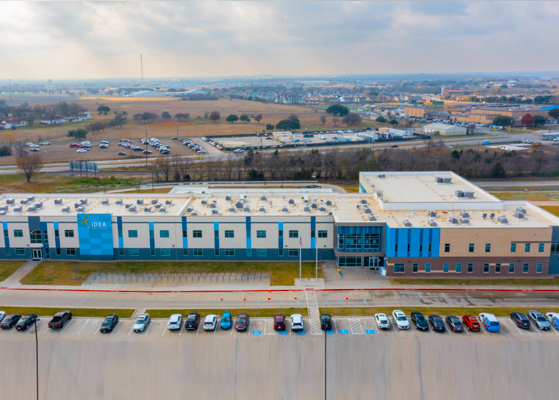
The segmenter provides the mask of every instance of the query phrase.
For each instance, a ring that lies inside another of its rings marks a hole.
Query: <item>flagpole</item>
[[[302,278],[302,271],[301,267],[302,253],[302,238],[300,238],[300,253],[299,251],[300,259],[300,281]]]
[[[316,267],[315,265],[316,273],[316,280],[318,280],[318,253],[317,240],[315,237],[315,241],[316,257]]]

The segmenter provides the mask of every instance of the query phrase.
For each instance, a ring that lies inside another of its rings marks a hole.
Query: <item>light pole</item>
[[[325,382],[324,389],[325,390],[324,397],[325,400],[327,399],[327,335],[328,335],[326,330],[324,331],[325,335],[325,346],[324,350],[325,362],[324,366],[325,372],[324,378]]]
[[[38,357],[38,340],[37,329],[37,325],[40,320],[41,319],[37,319],[35,322],[34,327],[35,331],[36,347],[36,399],[39,400],[39,376]]]

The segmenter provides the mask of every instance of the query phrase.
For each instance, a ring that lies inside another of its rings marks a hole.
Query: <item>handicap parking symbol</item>
[[[375,331],[373,330],[366,330],[366,334],[370,335],[374,335],[375,333]]]
[[[295,334],[300,335],[305,335],[305,330],[300,330],[295,332],[297,333]]]
[[[283,330],[285,331],[278,331],[278,334],[281,335],[287,335],[287,331]]]
[[[261,335],[261,331],[258,331],[254,330],[253,333],[253,335],[258,335],[256,336]]]
[[[348,335],[349,333],[349,331],[347,330],[340,330],[340,334],[344,335]]]
[[[333,334],[333,330],[326,330],[326,334],[332,335]]]

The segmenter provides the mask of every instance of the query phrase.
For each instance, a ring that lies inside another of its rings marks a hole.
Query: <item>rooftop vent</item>
[[[499,217],[498,215],[497,221],[501,223],[502,224],[507,224],[508,222],[507,218],[505,216],[501,215]]]
[[[101,201],[102,205],[109,205],[109,199],[105,199]]]
[[[231,213],[235,213],[236,211],[237,210],[233,207],[231,207],[227,210]]]
[[[319,211],[320,210],[322,212],[326,212],[326,208],[324,207],[320,207]]]
[[[265,213],[265,208],[264,207],[260,207],[258,211],[261,213]]]
[[[327,206],[332,206],[332,201],[331,200],[327,200],[326,203]]]
[[[386,175],[384,174],[379,174],[378,177],[381,178],[386,178]]]
[[[57,205],[61,205],[62,203],[62,199],[54,199],[54,204]]]
[[[287,207],[283,207],[282,209],[282,213],[288,213],[289,211]]]
[[[428,212],[428,216],[431,218],[436,218],[437,216],[437,212],[433,210],[432,210]]]
[[[157,209],[161,208],[162,207],[162,203],[156,203],[154,207]]]
[[[215,208],[211,210],[212,215],[217,215],[219,213],[218,210],[219,209],[215,209]]]
[[[306,204],[309,200],[309,196],[308,195],[304,195],[306,196],[302,196],[304,197],[302,198]]]
[[[35,200],[35,196],[28,196],[27,199],[28,202],[31,202]]]
[[[375,221],[377,220],[376,216],[372,215],[369,216],[369,221]]]
[[[201,201],[202,206],[203,205],[207,205],[207,201],[208,200],[204,199],[202,200]]]
[[[115,205],[121,205],[123,204],[123,200],[121,199],[117,199],[115,203],[117,204]]]
[[[237,209],[242,209],[243,207],[243,203],[239,201],[240,202],[237,202],[235,206],[236,206]]]
[[[311,206],[311,208],[315,209],[319,208],[318,207],[317,203],[312,203]]]
[[[368,203],[366,199],[361,199],[360,202],[362,204],[368,204]]]
[[[190,213],[195,209],[192,207],[188,207],[187,210],[188,213]]]
[[[295,200],[293,199],[289,199],[288,202],[288,204],[293,205],[295,204]]]
[[[403,223],[405,227],[411,227],[412,225],[411,221],[407,220],[404,220]]]
[[[27,204],[27,200],[26,199],[22,199],[21,201],[20,199],[20,204],[25,205]]]
[[[77,212],[83,212],[85,211],[85,207],[81,206],[77,208]]]
[[[434,221],[434,220],[430,220],[429,219],[428,224],[430,227],[435,227],[437,226],[437,222]]]
[[[304,206],[304,212],[306,213],[310,213],[310,207],[306,206],[305,208]]]
[[[166,213],[166,207],[162,206],[164,207],[160,207],[159,210],[160,213]]]
[[[10,205],[14,205],[15,203],[15,199],[7,199],[6,202],[6,204]]]
[[[485,212],[483,213],[482,214],[482,218],[485,220],[487,217],[487,213]]]
[[[154,205],[158,203],[158,199],[152,199],[151,202],[152,205]]]
[[[460,211],[459,213],[462,218],[469,218],[470,216],[469,212],[465,211]]]
[[[231,196],[226,196],[225,199],[227,201],[231,201]]]
[[[515,213],[515,217],[519,219],[523,219],[525,218],[525,214],[522,212],[516,211]]]
[[[490,213],[490,218],[493,220],[495,217],[495,213],[491,212],[493,213]]]
[[[357,209],[361,209],[361,205],[359,204],[357,204],[356,207]]]
[[[166,200],[165,202],[165,205],[172,205],[172,200],[168,199],[170,200]]]
[[[261,196],[260,200],[263,201],[267,201],[267,200],[266,196]]]
[[[244,206],[244,212],[250,212],[250,208],[247,204],[247,206]]]
[[[67,207],[63,207],[62,210],[63,213],[68,213],[70,212],[70,208],[68,205]],[[15,212],[15,209],[14,210]]]
[[[448,177],[436,177],[436,183],[441,184],[450,184],[452,180],[452,178]]]
[[[463,217],[459,219],[460,223],[463,224],[469,224],[469,222],[470,222],[468,218],[465,218]]]
[[[128,207],[129,212],[134,213],[136,212],[137,208],[135,205],[130,205],[129,209]]]
[[[197,216],[198,214],[198,212],[196,211],[192,211],[191,214],[191,216]]]
[[[457,225],[459,221],[457,217],[450,217],[450,223],[454,225]]]
[[[80,203],[83,205],[84,205],[88,204],[88,200],[86,199],[80,199]]]
[[[136,204],[138,205],[142,205],[144,204],[144,200],[142,199],[137,199]]]

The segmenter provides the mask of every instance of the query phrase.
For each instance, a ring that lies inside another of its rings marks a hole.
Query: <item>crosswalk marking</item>
[[[273,318],[267,318],[265,320],[264,335],[275,335],[274,325],[274,321]]]
[[[363,334],[363,331],[361,323],[359,319],[360,318],[350,318],[348,319],[350,326],[350,327],[352,334]]]
[[[320,314],[317,301],[316,294],[314,289],[307,289],[306,292],[307,303],[311,334],[319,335],[322,334],[321,330],[320,321]]]

